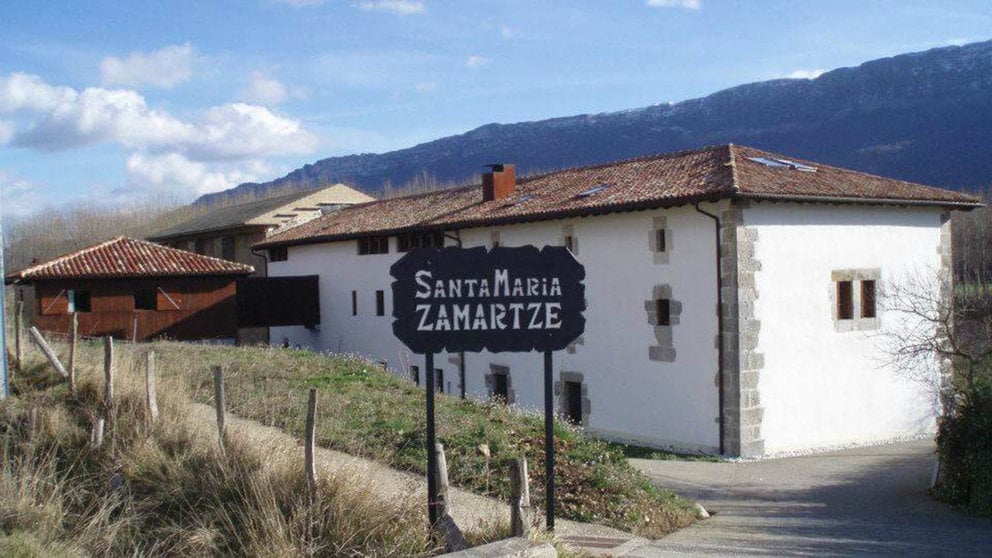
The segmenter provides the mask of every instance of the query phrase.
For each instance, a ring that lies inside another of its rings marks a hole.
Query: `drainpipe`
[[[719,217],[703,210],[699,206],[700,202],[696,202],[693,207],[699,213],[713,219],[715,227],[715,247],[716,269],[717,304],[718,336],[718,394],[719,416],[719,451],[722,456],[725,452],[724,441],[725,434],[724,371],[724,357],[723,307],[721,247],[720,243],[721,223]]]
[[[460,391],[460,399],[466,399],[466,376],[465,353],[464,351],[459,351],[459,369]],[[458,248],[462,248],[462,241],[460,235],[460,230],[455,230],[453,235],[445,234],[444,236],[453,240],[457,243]]]

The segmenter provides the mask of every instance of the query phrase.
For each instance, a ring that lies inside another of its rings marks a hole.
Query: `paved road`
[[[629,556],[656,556],[678,554],[707,555],[869,555],[888,554],[911,555],[992,555],[992,521],[961,514],[931,499],[926,492],[932,473],[934,448],[932,441],[914,441],[812,455],[747,462],[699,462],[632,460],[633,464],[657,482],[699,502],[716,515],[707,520],[636,550]]]

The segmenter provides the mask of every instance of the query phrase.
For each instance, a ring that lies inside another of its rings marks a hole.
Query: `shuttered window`
[[[842,320],[848,320],[853,319],[853,281],[837,281],[837,319]]]
[[[861,282],[861,318],[876,318],[876,282],[873,280],[865,280]]]

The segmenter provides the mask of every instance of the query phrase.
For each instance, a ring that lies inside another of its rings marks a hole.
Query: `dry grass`
[[[182,379],[196,401],[210,404],[214,395],[210,365],[217,364],[225,367],[229,411],[302,437],[308,387],[319,389],[318,445],[369,458],[402,470],[424,474],[426,464],[423,390],[410,382],[387,373],[377,365],[361,359],[344,356],[327,357],[304,351],[269,348],[236,348],[161,342],[150,345],[156,351],[161,375]],[[621,448],[590,437],[560,421],[556,425],[556,451],[557,513],[564,518],[603,524],[656,538],[693,523],[695,514],[691,504],[670,491],[659,489],[628,464]],[[543,502],[543,422],[541,416],[494,404],[440,395],[436,404],[438,440],[445,445],[451,483],[474,492],[506,500],[509,494],[508,461],[525,454],[530,463],[532,498],[535,503]],[[83,361],[102,359],[98,346],[84,348]],[[476,450],[480,444],[487,444],[492,458],[486,459]]]
[[[26,359],[24,371],[15,377],[15,397],[0,403],[3,433],[3,468],[0,484],[0,556],[162,555],[337,556],[427,556],[440,551],[427,532],[425,512],[420,502],[400,495],[388,500],[373,495],[368,482],[350,477],[322,477],[310,503],[300,462],[272,460],[264,448],[251,447],[234,435],[223,453],[189,422],[189,395],[180,382],[162,378],[159,386],[161,419],[153,425],[146,420],[142,374],[123,350],[115,387],[115,421],[100,449],[88,443],[90,426],[99,414],[103,387],[97,359],[82,359],[76,396],[69,396],[66,384],[54,380],[50,369],[34,355]]]

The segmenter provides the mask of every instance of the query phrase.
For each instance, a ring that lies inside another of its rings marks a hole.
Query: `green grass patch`
[[[301,437],[303,433],[307,392],[310,387],[318,389],[317,443],[322,446],[369,458],[403,470],[424,474],[426,465],[424,391],[409,381],[402,379],[363,359],[345,356],[329,357],[303,351],[272,348],[233,348],[161,342],[135,350],[155,349],[160,374],[182,378],[198,402],[212,403],[213,391],[210,365],[225,366],[229,410],[238,416],[254,419]],[[694,522],[693,505],[670,491],[653,487],[645,476],[629,466],[624,448],[586,435],[560,420],[555,424],[557,503],[559,517],[603,524],[657,538]],[[528,457],[533,503],[543,502],[544,439],[543,416],[506,407],[502,404],[465,400],[439,393],[436,408],[437,437],[446,449],[450,481],[456,486],[502,499],[509,498],[509,461],[520,455]],[[478,448],[487,445],[491,457],[487,459]],[[85,358],[100,358],[95,347]]]

